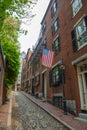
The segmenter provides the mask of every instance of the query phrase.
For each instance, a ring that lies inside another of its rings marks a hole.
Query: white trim
[[[40,74],[40,73],[39,72],[34,75],[36,76]]]
[[[72,0],[71,3],[72,4],[74,0]]]
[[[52,66],[52,69],[59,64],[60,64],[61,60],[60,60]]]
[[[85,13],[75,24],[73,27],[73,29],[77,27],[76,26],[81,22],[79,21],[83,20],[86,15]]]
[[[56,93],[52,94],[52,96],[63,96],[63,94],[61,93]]]
[[[42,74],[46,72],[47,71],[47,67],[46,69],[42,71]]]
[[[54,42],[59,36],[59,34],[54,38],[53,42],[54,44]]]
[[[72,65],[74,65],[82,61],[87,59],[87,53],[78,58],[72,61]]]
[[[81,2],[77,3],[81,5],[79,6],[78,4],[78,8],[76,12],[74,10],[73,3],[77,1],[73,0],[71,4],[72,4],[73,17],[75,17],[83,6],[82,0],[81,1]]]

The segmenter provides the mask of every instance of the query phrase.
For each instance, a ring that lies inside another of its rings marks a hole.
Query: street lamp
[[[60,61],[60,67],[62,76],[61,74],[62,78],[62,82],[63,90],[63,104],[64,114],[67,115],[67,109],[66,102],[65,89],[64,83],[65,81],[64,75],[65,65],[63,59]]]

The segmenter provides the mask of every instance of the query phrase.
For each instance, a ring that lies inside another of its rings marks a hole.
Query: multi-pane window
[[[58,86],[61,84],[65,84],[65,70],[61,69],[61,66],[59,64],[55,66],[49,73],[49,83],[51,87]]]
[[[86,31],[85,22],[83,19],[77,26],[76,29],[77,36],[78,38]]]
[[[37,75],[35,78],[34,82],[34,86],[38,86],[40,82],[40,75]]]
[[[59,80],[59,70],[58,66],[56,67],[52,70],[52,78],[53,84],[57,84]]]
[[[52,35],[55,35],[53,34],[57,31],[59,24],[59,22],[58,17],[54,22],[52,28]]]
[[[44,21],[42,25],[42,33],[44,33],[46,29],[46,21]]]
[[[38,61],[35,66],[35,70],[38,70],[40,66],[40,61]]]
[[[81,8],[82,6],[82,0],[73,0],[72,5],[73,12],[73,16],[75,16]]]
[[[58,65],[52,69],[49,73],[49,82],[50,86],[58,86],[60,79],[59,75],[60,73],[59,65]]]
[[[26,87],[30,87],[30,81],[28,79],[26,82]]]
[[[62,103],[63,97],[61,96],[53,96],[53,104],[57,107],[62,108],[63,104]]]
[[[52,50],[55,51],[55,55],[57,55],[60,51],[60,37],[59,35],[53,43],[52,46]]]
[[[43,40],[42,44],[45,49],[47,46],[47,42],[46,38],[44,39]]]
[[[71,33],[72,37],[73,49],[75,51],[81,48],[87,44],[87,15],[83,18],[85,19],[82,19],[72,31]]]
[[[53,17],[55,13],[57,10],[57,0],[55,0],[51,9],[51,16]]]

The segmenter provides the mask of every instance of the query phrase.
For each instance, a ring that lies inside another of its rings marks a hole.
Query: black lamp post
[[[63,92],[63,104],[64,114],[67,115],[67,109],[66,102],[65,89],[65,85],[64,87],[65,80],[64,75],[65,65],[63,61],[63,58],[60,62],[61,73],[62,79]]]

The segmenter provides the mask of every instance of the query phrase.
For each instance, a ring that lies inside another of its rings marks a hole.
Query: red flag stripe
[[[54,56],[54,52],[49,50],[43,49],[47,52],[45,53],[43,53],[42,56],[42,65],[46,66],[47,67],[52,67],[53,60]]]

